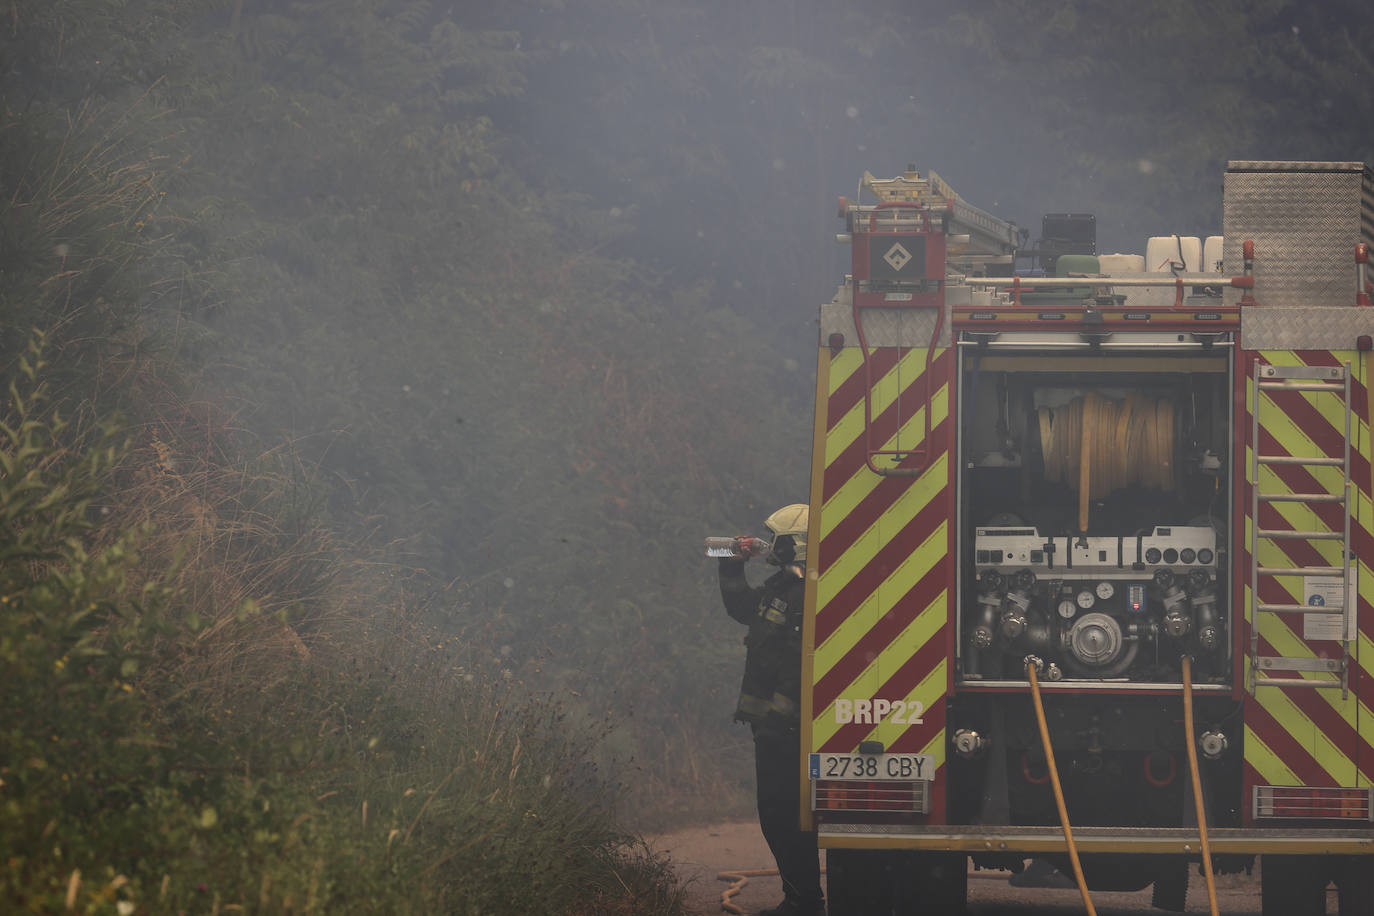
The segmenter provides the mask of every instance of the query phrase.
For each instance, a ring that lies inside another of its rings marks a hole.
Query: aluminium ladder
[[[1250,630],[1250,692],[1261,686],[1340,688],[1344,699],[1349,694],[1350,624],[1355,613],[1354,596],[1350,595],[1350,511],[1351,371],[1349,361],[1335,367],[1265,365],[1256,360],[1254,367],[1250,473],[1252,495],[1249,538],[1251,599],[1253,608]],[[1344,416],[1344,438],[1341,457],[1326,455],[1260,455],[1260,414],[1266,401],[1271,412],[1281,409],[1264,392],[1311,392],[1317,397],[1330,395],[1341,396]],[[1339,616],[1341,659],[1306,656],[1259,656],[1259,623],[1261,613]],[[1341,606],[1263,603],[1259,599],[1259,582],[1263,577],[1335,577],[1345,584]],[[1308,506],[1314,513],[1320,504],[1340,505],[1344,523],[1341,530],[1262,529],[1259,523],[1260,503],[1287,503]],[[1260,492],[1260,467],[1290,466],[1339,468],[1344,478],[1338,492]],[[1261,566],[1258,552],[1260,541],[1297,540],[1314,545],[1317,541],[1339,542],[1340,566]],[[1274,677],[1269,672],[1299,672],[1299,677]],[[1336,674],[1338,679],[1302,676],[1309,673]]]

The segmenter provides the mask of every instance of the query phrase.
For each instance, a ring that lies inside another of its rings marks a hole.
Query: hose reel
[[[1120,401],[1091,392],[1057,408],[1042,406],[1037,412],[1045,479],[1049,482],[1062,482],[1079,492],[1079,530],[1088,531],[1088,503],[1132,484],[1169,492],[1175,489],[1174,462],[1175,444],[1173,401],[1134,394]]]

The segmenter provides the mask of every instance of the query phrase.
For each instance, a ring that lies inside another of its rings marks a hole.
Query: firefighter
[[[777,864],[786,897],[778,906],[762,911],[759,916],[822,916],[825,912],[815,833],[799,829],[800,765],[800,717],[801,645],[808,506],[794,503],[775,512],[764,522],[774,535],[767,562],[780,568],[759,587],[750,586],[744,573],[744,558],[728,557],[719,560],[719,584],[725,608],[733,619],[748,627],[746,664],[734,719],[750,724],[754,737],[758,811],[761,830]]]

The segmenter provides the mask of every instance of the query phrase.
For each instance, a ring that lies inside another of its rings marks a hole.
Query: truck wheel
[[[1261,857],[1261,891],[1263,916],[1325,916],[1326,859],[1319,856],[1287,856],[1265,855]]]
[[[839,849],[832,848],[826,851],[826,879],[829,916],[892,916],[895,904],[896,868],[895,854],[882,851]]]
[[[897,913],[903,916],[962,916],[966,912],[967,893],[967,856],[961,853],[927,852],[909,852],[909,878],[898,886],[899,895]]]
[[[1151,906],[1155,908],[1172,912],[1185,913],[1190,871],[1188,860],[1180,858],[1161,860],[1158,874],[1153,883]]]
[[[1342,860],[1336,874],[1336,881],[1339,894],[1339,916],[1363,916],[1374,912],[1374,863],[1366,856],[1350,856]]]

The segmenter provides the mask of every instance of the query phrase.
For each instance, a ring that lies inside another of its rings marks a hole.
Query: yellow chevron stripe
[[[1353,757],[1347,752],[1336,745],[1327,734],[1312,725],[1314,758],[1331,776],[1338,785],[1345,786],[1353,785],[1357,771]],[[1304,717],[1304,722],[1311,722]]]
[[[1329,393],[1315,392],[1306,392],[1301,394],[1330,424],[1333,430],[1343,435],[1345,420],[1345,412],[1340,398]],[[1359,351],[1332,351],[1331,355],[1338,363],[1350,363],[1352,382],[1357,381],[1364,384],[1362,361]],[[1291,351],[1261,351],[1270,364],[1288,366],[1308,365]],[[1368,440],[1359,436],[1359,427],[1363,426],[1367,437],[1367,418],[1360,415],[1357,410],[1351,409],[1351,424],[1352,452],[1356,450],[1356,443]]]
[[[1366,674],[1374,676],[1374,640],[1361,631],[1357,631],[1357,639],[1350,648],[1359,666]],[[1359,590],[1365,601],[1374,606],[1374,586],[1369,585],[1369,580],[1373,577],[1366,566],[1361,564]],[[1374,744],[1374,718],[1367,718],[1362,720],[1366,727],[1363,731]]]
[[[895,533],[900,531],[933,499],[944,493],[948,478],[948,456],[941,453],[923,475],[904,488],[899,496],[879,514],[872,525],[838,556],[834,558],[822,577],[818,593],[819,599],[823,606],[864,567]],[[853,498],[853,505],[835,500],[822,506],[822,519],[828,531],[847,518],[863,497]],[[860,490],[865,497],[883,480],[864,467],[841,489],[855,496]]]
[[[1257,702],[1341,785],[1353,785],[1360,776],[1350,753],[1339,747],[1295,704],[1290,693],[1281,690],[1261,689],[1256,695]],[[1258,409],[1260,425],[1289,455],[1322,455],[1308,433],[1296,424],[1267,394],[1262,394]],[[1259,632],[1280,656],[1315,657],[1313,650],[1302,637],[1302,618],[1265,615],[1259,622]],[[1272,784],[1279,777],[1299,782],[1294,774],[1247,728],[1245,759]],[[1351,727],[1368,726],[1370,710],[1353,694],[1344,700],[1335,690],[1323,690],[1316,693]],[[1345,409],[1340,398],[1329,394],[1309,393],[1301,394],[1338,436],[1344,437]],[[1295,530],[1330,531],[1310,507],[1298,504],[1269,504]],[[1293,566],[1280,542],[1260,540],[1256,552],[1260,566]],[[1306,468],[1327,492],[1340,492],[1345,476],[1337,468]],[[1258,484],[1263,492],[1293,492],[1271,467],[1261,467]],[[1335,542],[1308,542],[1330,566],[1341,563],[1339,547]],[[1294,604],[1302,602],[1301,577],[1280,577],[1275,580]],[[1262,356],[1274,365],[1306,365],[1291,351],[1267,351]],[[1352,422],[1352,453],[1369,434],[1365,425]],[[1354,507],[1356,525],[1363,514],[1361,503],[1367,501],[1361,493]],[[1247,586],[1245,600],[1246,617],[1252,617],[1253,598]],[[1255,409],[1254,392],[1247,385],[1247,414]],[[1302,676],[1333,681],[1334,676],[1311,673]],[[1246,512],[1247,543],[1254,523]],[[1357,663],[1363,652],[1352,646]],[[1370,585],[1367,581],[1359,581],[1362,592]],[[1247,450],[1247,478],[1251,452]]]
[[[1289,767],[1262,741],[1248,724],[1244,729],[1245,760],[1256,770],[1262,783],[1272,785],[1301,785],[1302,783]]]
[[[933,759],[936,770],[945,765],[947,744],[945,737],[945,730],[941,729],[938,733],[933,736],[926,746],[922,748],[921,753],[930,755]],[[945,675],[941,666],[941,676]]]
[[[924,710],[929,710],[944,696],[947,683],[947,662],[943,658],[917,686],[909,695],[909,699],[919,702]],[[883,723],[876,728],[871,736],[883,741],[885,746],[890,746],[905,730],[905,726]],[[941,742],[941,750],[937,757],[939,762],[943,762],[943,742]],[[943,620],[943,606],[936,615]]]
[[[829,355],[829,349],[823,347],[827,360],[827,395],[833,395],[849,376],[862,367],[863,363],[863,357],[861,349],[857,347],[845,347],[833,356]]]
[[[942,524],[881,582],[876,590],[815,649],[815,672],[818,679],[830,670],[872,628],[876,621],[891,610],[900,598],[916,584],[944,555],[947,542],[947,526]],[[886,543],[878,525],[864,536],[878,543]],[[818,584],[818,594],[826,588],[828,576],[822,576]],[[915,646],[923,645],[924,639]]]
[[[1320,454],[1319,449],[1307,434],[1290,419],[1266,394],[1261,409],[1260,427],[1272,436],[1288,454],[1299,456],[1310,456]],[[1306,471],[1312,475],[1323,488],[1332,493],[1340,493],[1343,486],[1344,476],[1339,468],[1327,467],[1306,467]],[[1274,481],[1275,469],[1265,465],[1261,470],[1261,483],[1267,485]],[[1343,426],[1333,430],[1339,437],[1344,435]]]
[[[1350,359],[1352,376],[1364,386],[1366,399],[1364,415],[1357,413],[1352,418],[1352,450],[1366,458],[1374,478],[1374,437],[1371,425],[1374,421],[1374,391],[1369,390],[1374,378],[1371,374],[1369,354],[1365,352],[1341,353],[1340,359]],[[1355,480],[1355,522],[1366,532],[1374,532],[1374,480]],[[1370,564],[1374,559],[1370,557],[1358,557],[1357,590],[1366,603],[1366,607],[1374,607],[1374,575]],[[1374,641],[1361,632],[1352,647],[1358,666],[1367,676],[1374,677]],[[1359,734],[1367,743],[1374,743],[1374,698],[1362,696],[1357,720]],[[1364,786],[1374,784],[1374,779],[1360,774],[1357,785]],[[1374,771],[1374,765],[1361,759],[1364,769]]]
[[[820,508],[831,522],[825,529],[829,530],[846,518],[884,479],[868,469],[867,464],[860,464],[853,476],[843,483]],[[925,494],[932,488],[943,489],[948,480],[948,465],[946,455],[937,455],[935,460],[909,488]],[[885,449],[896,448],[897,438],[905,445],[911,445],[925,434],[925,422],[918,415],[902,427],[900,433],[874,448]],[[948,413],[948,385],[936,393],[936,410],[932,415],[933,423],[940,423]],[[826,463],[828,464],[848,448],[849,442],[838,442],[832,437],[826,440]],[[859,424],[863,427],[863,412],[860,411]]]
[[[921,702],[923,709],[929,709],[944,696],[947,676],[946,662],[942,659],[922,681],[902,699]],[[915,619],[900,638],[920,646],[934,633],[944,621],[943,595]],[[878,694],[879,688],[896,668],[884,669],[880,664],[870,664],[841,692],[844,697],[872,698]],[[811,748],[819,748],[843,726],[836,722],[833,704],[813,714]],[[865,737],[870,738],[880,734],[885,744],[890,744],[907,726],[885,722],[873,728]]]
[[[830,636],[815,649],[813,665],[814,677],[818,681],[836,665],[857,643],[871,628],[873,622],[881,617],[886,609],[879,609],[880,596],[875,592],[864,600]]]
[[[876,587],[822,644],[811,647],[808,683],[814,685],[846,657],[882,617],[947,554],[948,522],[942,522],[885,575]],[[815,581],[813,610],[826,607],[920,511],[946,492],[949,470],[947,453],[940,452],[920,477],[910,480],[878,514],[871,525]],[[943,590],[887,646],[875,647],[875,655],[842,691],[846,698],[873,697],[884,682],[946,623],[947,592]],[[818,539],[841,523],[885,480],[862,465],[818,508]],[[925,369],[925,350],[909,352],[875,384],[871,396],[871,415],[877,417],[894,403],[903,386],[910,386]],[[815,436],[827,465],[864,436],[864,403],[859,400],[829,429]],[[941,660],[904,699],[929,709],[942,701],[948,676],[947,661]],[[826,363],[830,373],[824,388],[832,395],[855,373],[863,373],[863,360],[857,350],[847,348]],[[921,406],[887,442],[871,444],[880,449],[916,447],[924,437],[925,407]],[[818,749],[840,729],[832,707],[808,710],[809,746]],[[932,426],[948,418],[950,387],[942,383],[932,397]],[[885,721],[869,732],[890,745],[908,726]],[[938,762],[944,762],[943,731],[929,739]],[[812,484],[818,495],[823,471],[817,471]]]
[[[1313,722],[1294,705],[1290,696],[1282,690],[1261,688],[1257,695],[1261,704],[1283,730],[1287,732],[1303,747],[1309,750],[1320,765],[1334,776],[1328,765],[1328,761],[1324,761],[1317,756],[1317,750],[1314,745],[1318,732]]]
[[[895,367],[882,376],[874,385],[869,400],[871,417],[876,418],[894,402],[902,389],[920,377],[924,369],[925,351],[912,351],[903,356]],[[835,425],[828,435],[827,459],[837,455],[847,446],[863,435],[865,419],[864,401],[861,397]],[[923,408],[916,410],[914,420],[920,420],[915,425],[905,424],[898,435],[901,447],[914,447],[922,440],[924,432],[924,415]],[[863,359],[859,356],[848,361],[856,363],[846,375],[863,372]],[[843,384],[846,378],[832,376],[830,391],[832,395]],[[932,423],[939,421],[938,413],[932,415]],[[881,448],[898,447],[894,445],[885,445]]]

